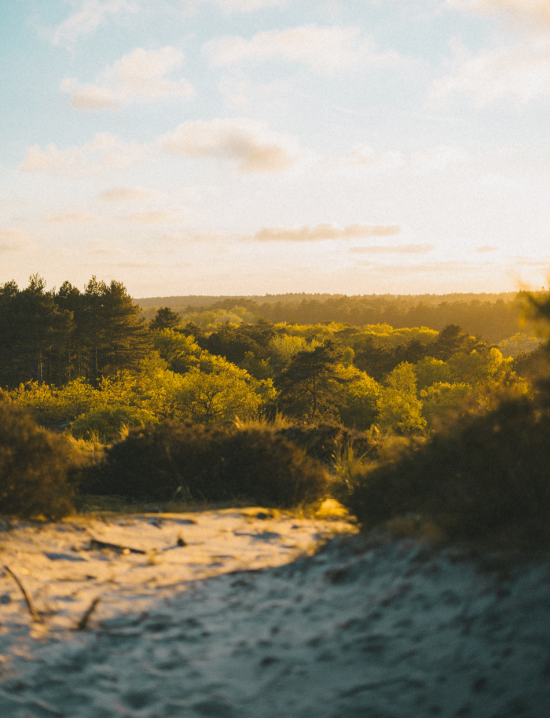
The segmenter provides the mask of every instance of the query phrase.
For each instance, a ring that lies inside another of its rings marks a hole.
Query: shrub
[[[399,517],[414,516],[423,522],[435,524],[448,539],[482,539],[509,546],[538,548],[550,545],[550,409],[548,405],[537,405],[525,396],[503,402],[495,409],[483,415],[465,417],[435,434],[429,442],[410,446],[399,456],[357,478],[344,501],[366,529]]]
[[[297,425],[280,429],[276,433],[304,450],[307,455],[329,465],[344,451],[353,444],[355,455],[366,454],[374,447],[368,434],[347,429],[338,424],[322,423],[315,425]]]
[[[71,434],[79,439],[90,439],[97,436],[102,442],[108,442],[118,438],[125,427],[134,427],[146,424],[156,423],[157,419],[150,411],[132,406],[102,406],[89,413],[79,417],[71,426]]]
[[[225,427],[169,423],[132,430],[125,440],[109,448],[101,465],[87,472],[87,490],[92,492],[130,496],[134,498],[170,499],[175,498],[216,501],[240,498],[259,503],[288,507],[314,502],[322,497],[326,489],[326,475],[322,467],[285,439],[266,429],[230,429]]]
[[[31,417],[20,407],[4,398],[0,395],[0,514],[31,518],[41,515],[52,520],[56,520],[68,514],[72,509],[71,500],[74,494],[74,486],[69,479],[69,470],[78,461],[77,453],[69,441],[62,436],[37,426]]]

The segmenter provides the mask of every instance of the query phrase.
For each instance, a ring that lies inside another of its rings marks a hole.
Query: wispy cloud
[[[44,33],[50,38],[54,45],[71,45],[80,37],[92,34],[110,17],[129,12],[134,13],[139,10],[139,3],[134,0],[107,0],[103,1],[97,0],[81,0],[79,9],[68,17],[55,28]]]
[[[154,196],[152,192],[139,188],[125,187],[113,187],[103,191],[97,197],[104,202],[121,202],[143,200],[151,199]]]
[[[317,72],[331,75],[338,71],[368,64],[385,64],[397,62],[399,56],[394,52],[378,53],[372,40],[364,36],[359,28],[325,27],[310,25],[279,31],[266,31],[258,33],[249,40],[239,36],[229,36],[213,39],[203,45],[203,51],[213,65],[218,66],[234,65],[249,61],[264,61],[279,59],[290,62],[301,62]]]
[[[490,245],[484,245],[477,248],[475,249],[476,253],[488,253],[498,251],[498,247]]]
[[[10,228],[8,229],[0,229],[0,254],[4,254],[22,252],[26,252],[32,250],[34,246],[32,240],[37,234],[33,232],[29,232],[16,228]]]
[[[67,212],[57,215],[47,217],[47,222],[58,224],[79,224],[92,223],[97,221],[97,217],[87,212],[81,211],[75,211],[71,212]]]
[[[125,142],[108,133],[97,133],[93,140],[80,147],[70,147],[64,150],[60,149],[54,144],[49,144],[45,152],[39,146],[32,146],[28,148],[25,160],[19,169],[26,172],[44,171],[57,176],[76,177],[87,176],[103,172],[124,169],[142,161],[150,154],[150,150],[136,142]]]
[[[400,227],[395,225],[380,225],[354,224],[339,228],[332,224],[318,224],[313,227],[304,226],[297,228],[263,228],[251,236],[246,238],[259,242],[307,242],[329,240],[343,240],[370,237],[379,237],[392,236],[401,232]]]
[[[476,106],[481,107],[492,101],[511,95],[517,97],[524,105],[538,97],[550,95],[550,41],[538,39],[523,43],[483,52],[474,57],[463,58],[463,51],[459,51],[455,64],[456,68],[452,73],[435,81],[431,92],[432,98],[442,98],[457,93],[468,93],[474,96]]]
[[[172,222],[178,219],[178,212],[175,210],[150,210],[152,211],[136,212],[119,218],[128,222],[134,222],[142,224],[158,224]]]
[[[238,118],[227,118],[207,121],[186,122],[178,126],[175,132],[164,135],[158,139],[157,144],[161,153],[191,157],[199,157],[204,156],[235,160],[241,172],[275,172],[285,170],[297,160],[301,153],[295,141],[289,137],[273,131],[263,123],[248,119]]]
[[[538,26],[542,25],[550,30],[550,3],[546,0],[446,0],[446,6],[449,7],[467,11],[471,11],[482,14],[505,13],[513,17],[514,20],[521,19],[536,22]]]
[[[164,76],[180,66],[183,61],[183,54],[173,47],[168,46],[156,51],[149,51],[139,48],[124,56],[102,72],[96,79],[94,84],[83,85],[73,78],[64,78],[59,89],[72,95],[71,105],[77,109],[92,111],[111,109],[118,109],[121,105],[136,101],[148,102],[177,97],[188,97],[194,94],[193,86],[184,78],[177,80],[168,79]]]
[[[348,250],[350,253],[359,254],[425,254],[434,250],[435,246],[426,242],[425,244],[410,244],[391,246],[381,246],[377,245],[371,246],[353,247]]]

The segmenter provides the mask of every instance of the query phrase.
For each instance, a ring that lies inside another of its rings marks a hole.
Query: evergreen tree
[[[2,385],[13,387],[22,382],[33,380],[40,382],[58,380],[64,376],[64,367],[65,359],[63,349],[72,328],[72,315],[70,311],[60,309],[55,302],[54,293],[45,291],[46,283],[39,275],[32,275],[26,289],[20,290],[14,281],[0,285],[0,379]]]
[[[157,310],[154,320],[151,320],[148,326],[149,330],[154,331],[165,329],[174,329],[180,322],[180,316],[168,307],[162,307]]]
[[[344,350],[343,346],[327,339],[322,346],[318,346],[312,351],[300,351],[294,355],[288,367],[282,373],[276,382],[279,390],[279,404],[282,409],[290,414],[305,417],[313,421],[321,415],[336,415],[342,386],[353,380],[343,376],[341,366]]]

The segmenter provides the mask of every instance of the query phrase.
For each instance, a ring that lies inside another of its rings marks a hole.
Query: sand
[[[0,581],[0,717],[9,718],[134,716],[144,718],[212,716],[222,718],[414,718],[426,716],[497,718],[550,716],[550,566],[544,562],[514,567],[506,574],[485,570],[451,550],[439,551],[407,541],[366,542],[342,516],[306,519],[254,508],[196,513],[131,516],[106,521],[75,519],[52,525],[18,524],[0,534],[2,563],[9,566],[23,583],[42,622],[33,622],[18,586],[6,570]],[[84,631],[74,630],[95,597],[101,598]],[[114,544],[145,553],[121,552],[92,541]],[[319,552],[314,548],[334,535]]]

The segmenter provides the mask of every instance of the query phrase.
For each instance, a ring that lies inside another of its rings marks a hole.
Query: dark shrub
[[[86,487],[91,492],[122,495],[138,498],[168,499],[175,498],[216,501],[243,498],[250,501],[287,507],[313,502],[321,498],[326,488],[326,476],[322,467],[285,439],[265,429],[230,429],[217,426],[167,423],[133,430],[126,439],[106,450],[104,463],[89,472]]]
[[[359,477],[344,500],[348,507],[367,529],[397,517],[416,515],[423,520],[434,523],[450,539],[490,539],[502,545],[537,548],[550,545],[550,408],[526,398],[505,401],[486,415],[467,418],[441,431],[424,445],[408,448],[401,456]]]
[[[0,391],[0,514],[31,518],[41,515],[52,520],[56,520],[68,514],[72,509],[71,500],[74,494],[74,488],[68,477],[71,466],[77,461],[77,455],[70,442],[60,435],[39,427],[25,411],[15,404],[3,399]]]
[[[279,429],[276,433],[300,447],[310,456],[326,464],[331,464],[336,457],[347,447],[353,445],[354,450],[357,455],[363,455],[368,453],[373,449],[373,445],[367,434],[348,429],[338,424],[323,423],[316,425],[300,425]]]

